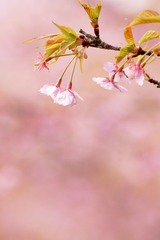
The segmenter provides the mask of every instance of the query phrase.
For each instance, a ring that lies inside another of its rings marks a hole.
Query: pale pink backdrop
[[[50,72],[46,70],[39,72],[35,71],[33,66],[36,60],[37,53],[41,50],[36,46],[42,46],[44,42],[35,42],[27,45],[21,44],[24,40],[47,33],[53,33],[58,31],[52,24],[52,20],[61,25],[67,25],[77,31],[81,28],[92,33],[88,18],[76,0],[63,1],[39,0],[9,0],[0,2],[1,41],[0,70],[0,93],[1,97],[0,106],[0,240],[143,240],[160,240],[160,90],[146,82],[142,88],[133,83],[128,87],[129,91],[126,95],[116,91],[107,91],[101,88],[91,80],[93,76],[105,76],[103,65],[105,61],[114,61],[115,52],[104,51],[96,49],[88,49],[88,60],[84,61],[83,74],[77,68],[74,80],[74,89],[86,100],[73,107],[66,108],[54,104],[51,98],[42,95],[38,91],[43,84],[56,82],[65,66],[63,60],[52,66]],[[108,1],[104,0],[100,20],[101,37],[107,42],[116,45],[124,45],[123,28],[133,17],[139,11],[150,8],[154,10],[160,11],[160,0],[149,1],[141,0],[133,3],[123,0]],[[149,75],[160,81],[159,59],[147,67]],[[137,40],[145,30],[154,28],[159,29],[159,25],[151,25],[134,28],[134,33]]]

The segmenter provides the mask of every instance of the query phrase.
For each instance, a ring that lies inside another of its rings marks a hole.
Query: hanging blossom
[[[123,69],[119,69],[117,65],[111,62],[106,62],[104,65],[104,69],[107,73],[108,71],[109,77],[110,78],[114,77],[112,76],[115,75],[114,78],[114,82],[119,82],[121,80],[126,82],[130,82],[129,81]]]
[[[143,63],[142,65],[141,60],[140,60],[136,63],[134,63],[124,69],[125,74],[127,75],[130,80],[132,80],[136,81],[138,85],[142,86],[144,82],[145,78],[144,76]]]
[[[75,91],[72,91],[74,90],[68,88],[68,89],[61,90],[54,99],[54,102],[60,105],[66,106],[70,105],[71,106],[75,105],[77,102],[77,96],[80,100],[84,101],[82,97]]]
[[[94,81],[102,87],[109,90],[117,89],[121,92],[127,92],[128,90],[124,87],[118,84],[114,81],[113,81],[109,78],[108,77],[104,78],[99,77],[97,78],[93,78],[93,82]]]
[[[117,89],[121,92],[127,92],[128,90],[124,87],[118,84],[118,83],[120,80],[127,81],[128,83],[128,78],[127,78],[123,69],[118,69],[118,67],[117,65],[110,62],[108,62],[104,64],[104,68],[108,73],[109,76],[107,77],[94,77],[93,80],[94,81],[102,87],[109,90]]]
[[[46,95],[51,97],[54,101],[54,103],[56,103],[60,105],[67,106],[72,106],[76,104],[77,102],[77,98],[78,98],[83,101],[83,99],[77,92],[72,90],[72,87],[70,83],[67,89],[64,89],[60,88],[60,83],[59,83],[55,85],[44,85],[40,90],[40,92]]]
[[[59,87],[55,85],[53,85],[45,84],[39,91],[44,94],[48,96],[51,96],[54,100],[56,98],[58,94],[61,90],[60,87]]]

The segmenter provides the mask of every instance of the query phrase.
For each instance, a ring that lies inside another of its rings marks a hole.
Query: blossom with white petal
[[[65,106],[69,106],[68,105],[72,106],[76,104],[77,102],[77,97],[81,100],[83,101],[83,98],[76,92],[70,89],[65,89],[67,90],[61,90],[57,95],[54,100],[55,100],[55,103]]]
[[[49,85],[47,84],[43,86],[40,90],[40,92],[46,95],[51,97],[54,101],[54,103],[65,106],[69,105],[71,106],[76,104],[77,102],[77,97],[81,100],[83,101],[83,99],[77,92],[72,90],[70,84],[69,87],[67,89],[63,89],[59,87],[60,83],[60,82],[56,85]]]
[[[47,84],[43,86],[39,91],[44,94],[48,96],[50,96],[54,99],[60,91],[60,87],[58,87],[54,85],[49,85]]]
[[[113,80],[112,80],[109,78],[94,77],[93,80],[94,81],[102,87],[109,90],[112,90],[116,88],[117,89],[121,92],[127,92],[128,90],[122,86],[118,84],[118,83]]]
[[[145,78],[144,75],[144,71],[142,65],[141,66],[140,61],[136,62],[138,63],[134,63],[124,69],[125,73],[128,77],[130,80],[134,80],[136,81],[138,85],[142,86],[144,82]]]
[[[127,78],[125,73],[123,69],[119,69],[117,65],[111,62],[107,62],[104,64],[104,68],[106,72],[107,71],[109,75],[109,78],[112,78],[115,73],[114,80],[114,82],[120,82],[118,81],[122,80],[126,82],[129,82],[128,78]]]

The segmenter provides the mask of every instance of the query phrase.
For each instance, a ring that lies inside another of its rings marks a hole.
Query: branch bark
[[[111,45],[101,40],[99,37],[95,36],[92,35],[85,32],[84,30],[80,29],[80,31],[79,31],[82,35],[84,39],[82,44],[84,47],[88,46],[86,47],[91,47],[103,49],[108,50],[120,51],[121,47]],[[153,51],[150,51],[146,52],[148,51],[141,49],[143,48],[139,48],[139,49],[136,56],[141,55],[147,54],[149,57],[152,53],[153,55]],[[159,53],[158,51],[157,56],[160,56],[160,52]]]

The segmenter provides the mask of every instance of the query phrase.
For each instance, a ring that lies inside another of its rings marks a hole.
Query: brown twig
[[[148,80],[149,82],[155,85],[157,85],[157,88],[160,88],[160,82],[151,78],[151,79]]]
[[[86,47],[91,47],[110,50],[120,51],[120,47],[113,46],[104,42],[98,37],[96,35],[96,37],[90,34],[88,34],[84,31],[81,28],[79,32],[85,36],[84,41],[83,39],[83,44],[81,44],[85,47],[88,46]]]
[[[83,43],[82,45],[84,46],[97,48],[109,50],[120,51],[121,47],[111,45],[101,40],[99,37],[95,36],[92,35],[87,33],[81,29],[80,30],[79,32],[82,34],[84,41],[83,39]],[[136,56],[140,55],[144,55],[145,54],[149,56],[154,53],[152,52],[154,51],[148,51],[148,53],[145,49],[144,51],[140,46],[138,50],[138,51],[136,55]],[[158,51],[157,56],[160,56],[160,52],[159,53]]]

